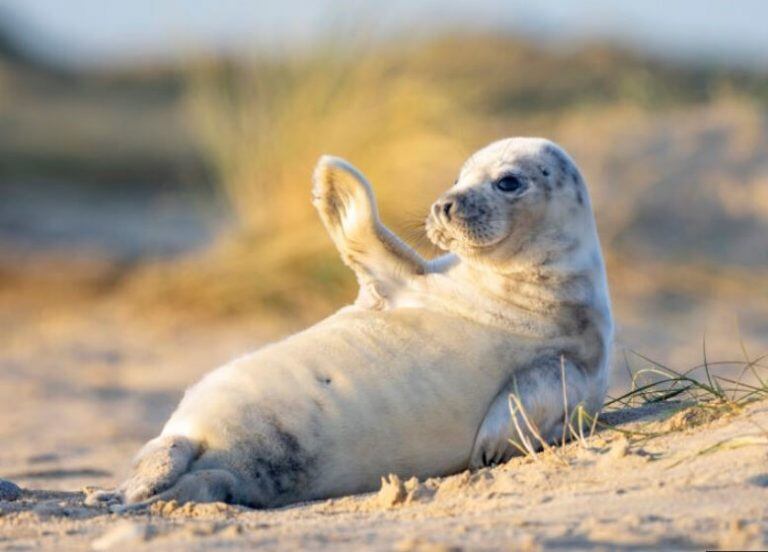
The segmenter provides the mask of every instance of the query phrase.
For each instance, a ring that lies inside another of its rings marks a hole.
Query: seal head
[[[512,259],[518,263],[526,258],[533,262],[553,261],[560,251],[573,250],[579,235],[590,229],[592,215],[584,182],[576,165],[561,148],[549,140],[537,138],[511,138],[492,143],[469,158],[462,168],[456,183],[432,205],[426,224],[428,237],[439,247],[457,254],[467,260],[478,259],[501,261]]]

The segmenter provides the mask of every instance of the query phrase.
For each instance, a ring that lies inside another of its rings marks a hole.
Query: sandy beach
[[[48,295],[57,301],[41,300],[28,278],[26,284],[4,289],[2,372],[0,376],[0,417],[4,422],[0,460],[0,474],[21,487],[20,498],[0,501],[0,549],[118,549],[134,548],[207,550],[213,548],[380,550],[540,549],[759,548],[766,546],[766,490],[768,486],[768,403],[758,401],[742,408],[719,410],[714,414],[673,401],[610,412],[603,419],[618,429],[603,429],[584,441],[532,457],[518,458],[500,467],[424,481],[388,480],[377,493],[261,511],[228,505],[157,503],[147,511],[125,514],[111,512],[106,506],[87,506],[87,494],[94,488],[112,488],[128,473],[131,457],[144,441],[156,433],[177,402],[184,387],[212,367],[284,331],[245,319],[185,324],[177,318],[138,312],[115,294],[89,294],[66,287]],[[623,430],[658,435],[650,438]]]

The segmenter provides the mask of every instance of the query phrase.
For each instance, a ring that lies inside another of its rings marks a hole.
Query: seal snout
[[[437,219],[447,223],[460,223],[471,224],[479,222],[488,214],[490,207],[487,203],[486,199],[480,193],[461,193],[463,194],[452,193],[444,196],[439,199],[433,204],[432,211],[433,216]]]

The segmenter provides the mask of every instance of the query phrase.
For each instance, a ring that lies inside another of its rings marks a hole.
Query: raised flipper
[[[313,176],[313,203],[343,260],[356,274],[360,287],[357,304],[368,308],[383,309],[399,288],[411,278],[425,273],[427,264],[423,258],[381,223],[372,188],[363,175],[354,167],[342,159],[324,155],[318,163]]]

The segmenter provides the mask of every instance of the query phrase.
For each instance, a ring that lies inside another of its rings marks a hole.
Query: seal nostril
[[[451,219],[451,214],[454,204],[452,201],[448,201],[443,204],[442,209],[443,213],[449,222]]]

